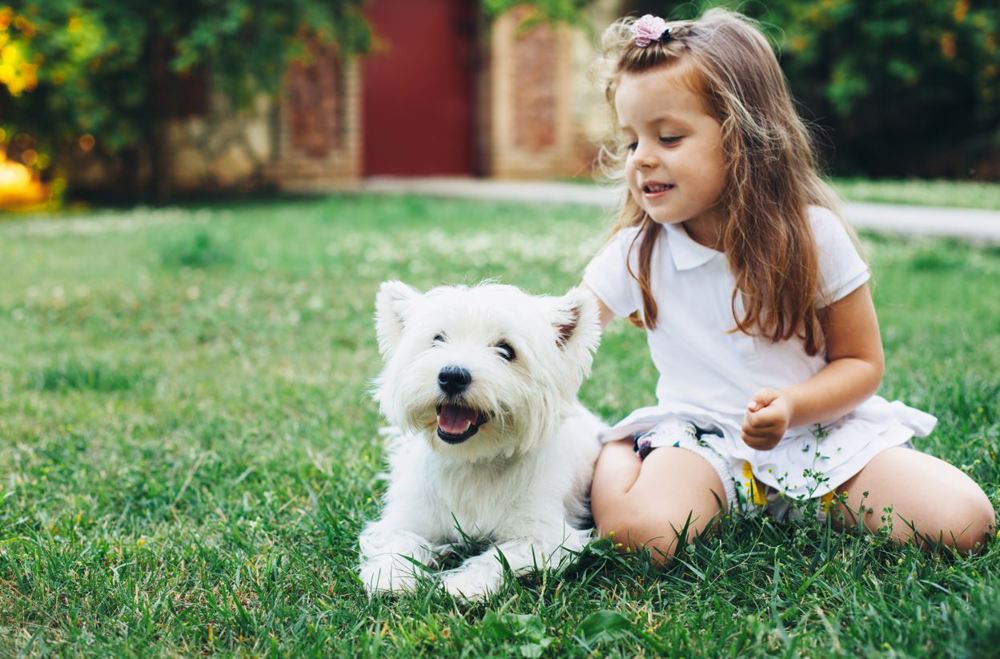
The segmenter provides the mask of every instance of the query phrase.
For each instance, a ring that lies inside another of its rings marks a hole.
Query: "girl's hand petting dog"
[[[772,389],[763,389],[754,394],[748,406],[741,428],[742,440],[749,446],[757,450],[770,450],[778,444],[787,429],[792,416],[792,408],[789,399],[782,395],[780,391]]]

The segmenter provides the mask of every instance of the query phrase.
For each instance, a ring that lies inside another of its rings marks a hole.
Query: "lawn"
[[[995,656],[1000,645],[1000,541],[973,559],[934,554],[815,524],[776,524],[766,519],[726,519],[717,534],[686,547],[670,568],[656,571],[644,556],[616,554],[601,542],[568,569],[507,583],[501,592],[482,603],[460,604],[429,584],[413,595],[368,600],[355,574],[357,532],[378,510],[382,451],[377,440],[379,418],[367,390],[379,366],[372,323],[373,295],[380,280],[398,278],[420,287],[497,278],[539,293],[558,293],[572,285],[607,233],[608,219],[595,209],[395,198],[329,198],[103,213],[82,218],[0,221],[0,654],[132,655],[221,654],[404,655],[773,655]],[[984,486],[995,506],[1000,506],[1000,251],[947,243],[864,237],[876,275],[875,293],[889,363],[882,393],[939,415],[940,429],[918,446],[959,466]],[[655,378],[641,333],[621,323],[610,327],[581,397],[609,421],[651,401]]]
[[[929,206],[1000,210],[1000,184],[994,182],[976,181],[932,180],[877,180],[861,178],[838,178],[831,181],[839,194],[849,201],[886,203]]]

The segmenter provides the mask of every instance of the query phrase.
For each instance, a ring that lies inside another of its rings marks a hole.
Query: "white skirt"
[[[831,423],[791,428],[773,449],[761,451],[747,446],[741,439],[742,418],[721,415],[687,405],[661,405],[637,409],[600,436],[603,443],[645,432],[662,422],[673,419],[690,422],[703,431],[716,434],[706,434],[701,437],[710,444],[713,451],[732,464],[748,463],[754,475],[760,482],[796,499],[809,499],[827,494],[859,472],[875,455],[888,448],[904,445],[914,437],[926,437],[936,425],[937,419],[928,413],[909,407],[898,401],[891,402],[874,395],[850,413]]]

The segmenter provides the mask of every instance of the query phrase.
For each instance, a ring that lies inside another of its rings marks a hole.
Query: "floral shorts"
[[[809,510],[809,506],[785,496],[778,490],[759,481],[753,474],[749,462],[726,455],[713,446],[713,438],[721,441],[721,432],[714,428],[701,428],[692,423],[678,419],[669,419],[644,432],[632,435],[633,448],[640,459],[644,459],[652,450],[662,447],[673,447],[686,449],[703,457],[717,472],[725,490],[729,512],[747,514],[767,513],[778,520],[802,518],[804,510]],[[820,497],[815,515],[820,521],[824,520],[835,499],[835,492],[831,491]]]

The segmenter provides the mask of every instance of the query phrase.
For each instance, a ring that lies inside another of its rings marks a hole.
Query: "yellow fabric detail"
[[[768,502],[764,492],[764,487],[754,476],[749,462],[744,461],[742,469],[742,473],[744,480],[744,490],[749,493],[751,502],[756,506],[762,507],[766,506]]]

